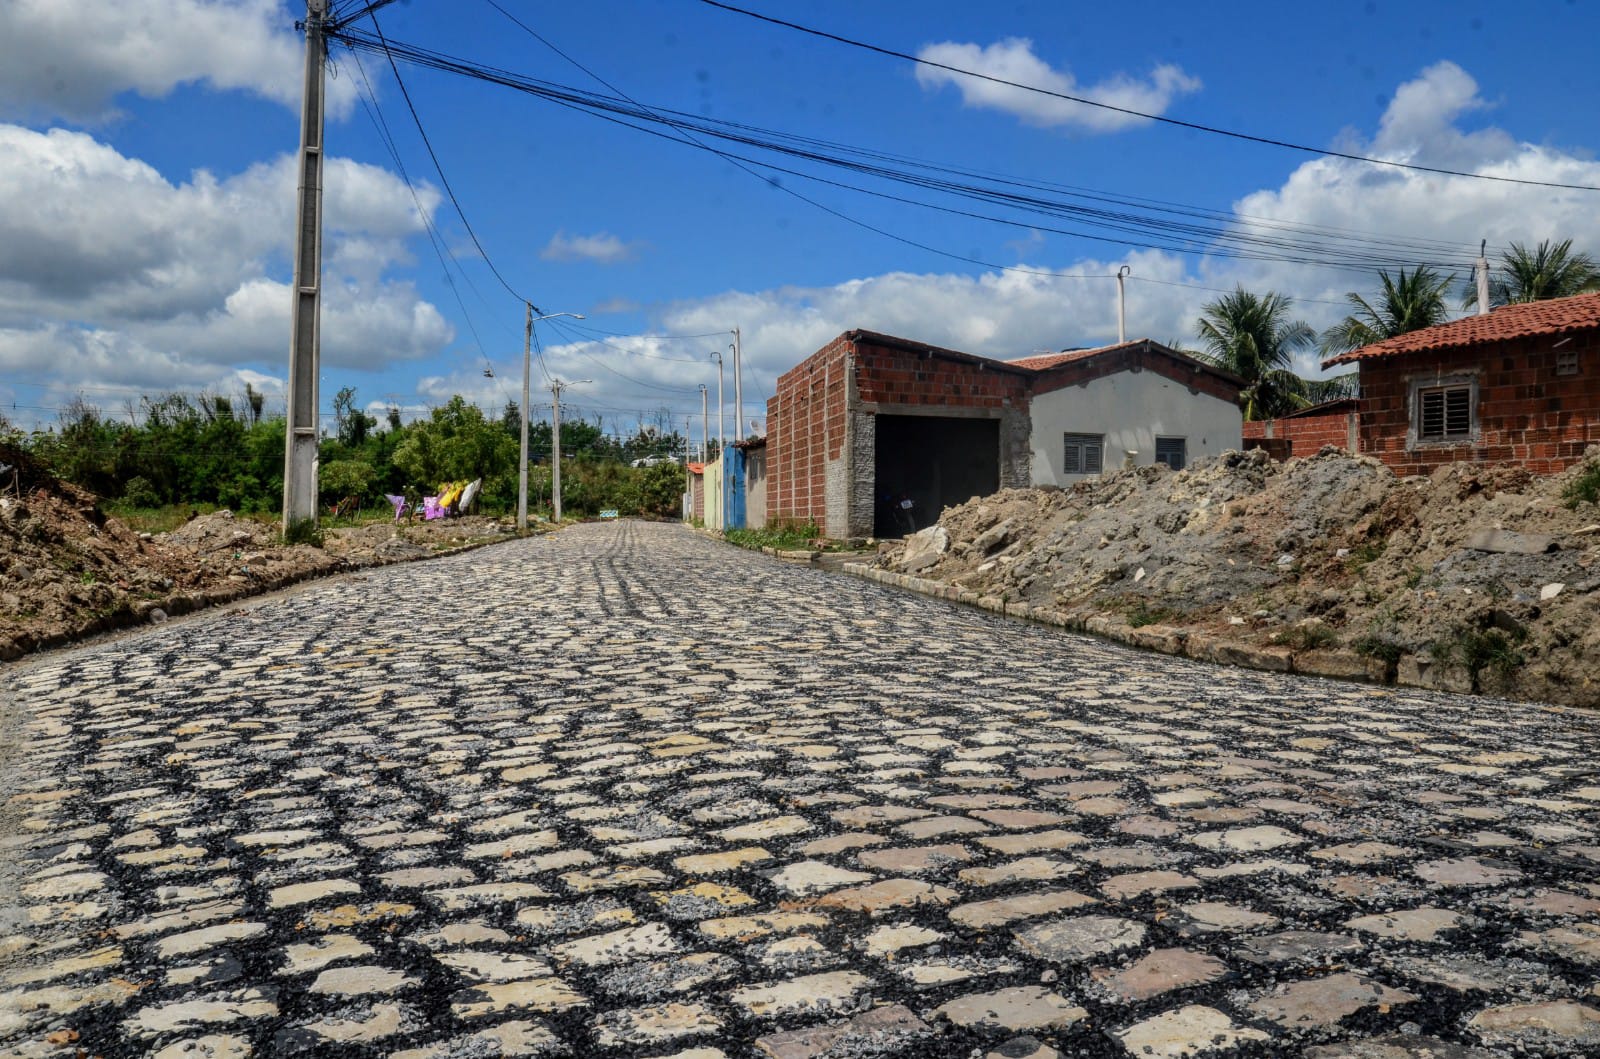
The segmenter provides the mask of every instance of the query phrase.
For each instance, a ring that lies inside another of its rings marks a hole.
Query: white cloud
[[[948,42],[926,45],[918,54],[919,59],[1057,93],[1088,99],[1102,104],[1155,115],[1164,113],[1176,97],[1200,90],[1201,82],[1173,64],[1159,64],[1143,79],[1120,73],[1093,85],[1081,85],[1069,70],[1057,70],[1033,53],[1033,41],[1023,38],[1008,38],[992,45]],[[968,107],[993,109],[1012,114],[1029,123],[1046,127],[1069,126],[1096,132],[1111,132],[1146,122],[1144,118],[1035,92],[990,80],[924,65],[917,68],[916,77],[926,89],[955,84]]]
[[[304,47],[302,37],[292,29],[297,15],[281,0],[9,0],[0,6],[0,114],[14,117],[89,120],[105,118],[116,95],[129,90],[148,97],[163,97],[181,84],[203,84],[214,89],[247,91],[298,109],[300,105]],[[334,116],[346,114],[355,100],[355,84],[348,78],[328,81],[326,104]]]
[[[156,392],[211,386],[248,364],[277,364],[286,360],[291,303],[288,254],[293,228],[296,170],[290,155],[256,165],[228,178],[200,171],[181,184],[81,132],[0,126],[0,378],[69,387],[107,379]],[[377,167],[333,157],[326,168],[323,352],[327,366],[366,369],[435,354],[453,339],[452,327],[411,285],[387,274],[412,260],[406,243],[425,228],[411,193],[395,175]],[[417,193],[423,209],[431,214],[440,196],[425,185]]]
[[[1301,164],[1280,187],[1244,195],[1234,206],[1238,216],[1354,230],[1379,238],[1417,238],[1439,242],[1436,264],[1465,280],[1481,239],[1489,240],[1491,265],[1496,264],[1496,248],[1516,241],[1530,246],[1544,239],[1573,239],[1576,247],[1593,252],[1600,250],[1600,213],[1594,209],[1594,194],[1373,166],[1337,158],[1320,158]],[[1600,185],[1600,163],[1547,146],[1521,142],[1500,128],[1462,129],[1461,119],[1486,108],[1473,79],[1456,64],[1439,62],[1398,88],[1370,142],[1357,138],[1345,145],[1355,153],[1490,176],[1571,184]],[[1204,273],[1213,284],[1240,282],[1255,290],[1275,289],[1295,296],[1306,319],[1320,328],[1345,314],[1343,306],[1318,304],[1319,299],[1338,303],[1349,290],[1369,291],[1377,286],[1376,275],[1277,263],[1236,263],[1205,268]],[[1299,366],[1304,371],[1318,371],[1315,355],[1307,355]],[[1414,266],[1424,261],[1401,259],[1394,264]]]
[[[605,265],[623,263],[637,258],[644,244],[637,242],[626,242],[614,235],[603,232],[590,235],[569,235],[564,232],[557,232],[540,252],[541,259],[551,261],[588,261]]]

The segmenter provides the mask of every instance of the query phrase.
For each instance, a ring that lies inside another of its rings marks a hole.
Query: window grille
[[[1155,442],[1155,462],[1167,465],[1171,470],[1178,471],[1183,470],[1186,464],[1186,439],[1181,437],[1156,437]]]
[[[1468,437],[1471,433],[1471,386],[1450,386],[1418,390],[1418,440],[1442,440]]]
[[[1063,473],[1070,475],[1097,475],[1102,473],[1103,461],[1103,435],[1095,435],[1067,433],[1064,437],[1064,450]]]

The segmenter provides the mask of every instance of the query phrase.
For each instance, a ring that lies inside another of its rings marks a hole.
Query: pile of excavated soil
[[[1455,464],[1424,478],[1398,478],[1380,462],[1333,449],[1280,464],[1260,452],[1229,453],[1176,474],[1159,465],[1126,470],[1064,488],[1009,490],[943,511],[939,523],[880,553],[878,566],[947,585],[963,594],[1053,612],[1096,611],[1130,628],[1159,627],[1177,649],[1193,633],[1258,648],[1265,663],[1281,669],[1303,655],[1307,672],[1341,671],[1308,663],[1340,655],[1373,679],[1567,704],[1600,705],[1600,507],[1562,499],[1569,482],[1600,459],[1597,446],[1584,463],[1558,476],[1537,478],[1516,467]]]
[[[418,558],[504,536],[509,530],[496,519],[469,516],[425,523],[381,523],[325,531],[323,546],[282,544],[276,525],[236,516],[225,510],[203,515],[166,534],[141,534],[101,512],[93,495],[52,477],[24,452],[0,446],[0,463],[16,466],[17,478],[0,478],[0,661],[97,633],[283,587],[313,577],[359,567]]]

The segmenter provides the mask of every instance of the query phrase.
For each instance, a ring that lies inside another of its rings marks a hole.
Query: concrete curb
[[[70,630],[39,637],[24,634],[12,639],[0,640],[0,662],[18,661],[58,648],[78,645],[100,635],[128,630],[146,624],[152,611],[159,609],[174,617],[273,593],[309,581],[386,566],[425,561],[524,538],[512,533],[475,541],[421,556],[388,559],[377,557],[353,561],[340,558],[330,560],[329,565],[272,578],[176,593],[161,599],[128,602],[110,613],[88,620]]]
[[[839,567],[843,572],[860,578],[1012,617],[1021,618],[1170,655],[1238,667],[1384,685],[1398,684],[1442,690],[1438,684],[1396,680],[1398,672],[1385,662],[1344,650],[1312,650],[1296,652],[1285,646],[1262,646],[1220,637],[1210,633],[1156,624],[1134,627],[1108,614],[1087,610],[1059,610],[985,596],[944,583],[880,569],[859,563],[847,563]]]

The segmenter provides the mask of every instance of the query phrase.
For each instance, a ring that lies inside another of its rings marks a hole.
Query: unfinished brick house
[[[1600,297],[1599,293],[1499,307],[1488,313],[1413,332],[1327,359],[1323,367],[1352,363],[1358,365],[1360,389],[1360,452],[1380,459],[1400,475],[1426,474],[1444,463],[1463,461],[1520,463],[1536,473],[1553,473],[1578,462],[1587,446],[1600,441]]]
[[[1164,462],[1173,465],[1240,446],[1239,379],[1147,340],[1016,361],[1000,361],[869,331],[847,331],[781,377],[768,407],[768,523],[813,521],[827,537],[897,536],[934,523],[944,508],[1006,488],[1062,483],[1121,466],[1130,451],[1136,463]]]
[[[900,535],[895,513],[903,500],[911,500],[910,516],[918,527],[932,524],[945,506],[1029,482],[1028,369],[871,331],[853,330],[839,336],[778,379],[775,393],[768,403],[767,464],[767,512],[769,523],[814,521],[825,535],[834,538]]]

